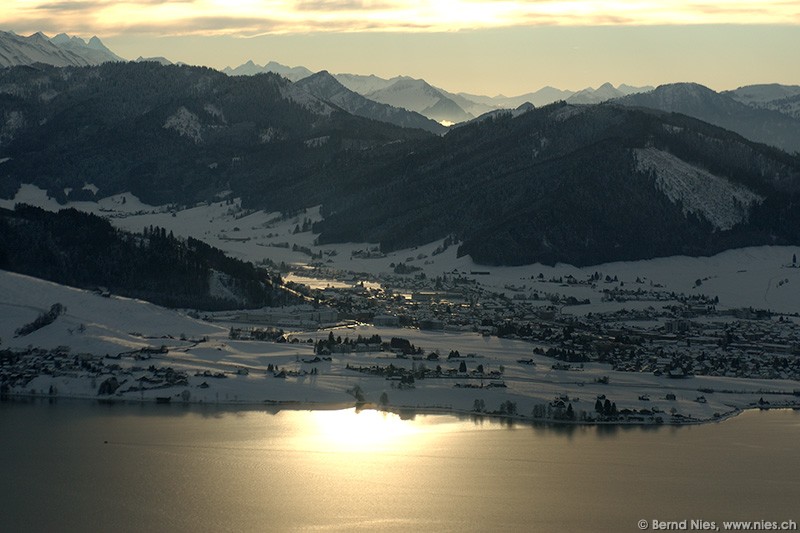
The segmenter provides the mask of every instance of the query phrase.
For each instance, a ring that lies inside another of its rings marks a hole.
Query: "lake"
[[[441,415],[417,416],[407,420],[393,414],[370,411],[239,411],[176,405],[108,405],[61,400],[56,403],[0,403],[0,467],[2,471],[0,529],[9,531],[637,531],[639,520],[798,520],[800,413],[792,411],[749,412],[717,424],[677,427],[562,427],[519,425]]]

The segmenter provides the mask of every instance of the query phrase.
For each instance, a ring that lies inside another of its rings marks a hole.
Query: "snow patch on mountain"
[[[667,152],[654,148],[634,149],[638,171],[655,173],[656,187],[674,203],[681,202],[684,214],[691,213],[701,215],[719,230],[728,230],[738,223],[746,221],[750,205],[754,203],[761,203],[764,198],[744,187],[686,162]]]
[[[227,123],[226,119],[223,112],[216,106],[212,104],[208,103],[204,105],[204,109],[207,113],[213,117],[219,119],[223,123]]]
[[[304,141],[305,146],[309,148],[318,148],[324,146],[330,140],[330,136],[321,136]]]
[[[266,144],[271,142],[275,140],[283,140],[287,138],[287,135],[277,129],[271,126],[266,129],[261,131],[259,135],[259,140],[261,144]]]
[[[4,145],[4,141],[9,141],[14,140],[15,132],[25,126],[25,117],[21,112],[14,110],[4,111],[0,117],[0,146]]]
[[[165,129],[171,129],[177,131],[181,136],[185,136],[191,139],[197,144],[202,143],[201,128],[201,124],[197,115],[193,113],[186,108],[181,106],[176,113],[168,118],[162,127]]]
[[[231,300],[236,302],[241,305],[245,305],[245,299],[235,289],[235,281],[228,275],[224,273],[212,270],[209,277],[209,294],[213,297],[219,298],[225,300]]]
[[[58,92],[52,89],[49,89],[39,93],[39,98],[42,102],[47,103],[51,101],[58,96]]]

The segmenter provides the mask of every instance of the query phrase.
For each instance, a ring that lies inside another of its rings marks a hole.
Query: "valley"
[[[800,343],[798,235],[800,180],[794,86],[758,85],[720,93],[691,82],[642,87],[603,85],[574,92],[547,87],[515,98],[450,93],[413,77],[383,78],[250,62],[223,72],[156,59],[122,62],[97,39],[1,34],[5,46],[14,51],[0,75],[0,216],[2,393],[4,397],[233,405],[368,406],[397,411],[441,411],[533,421],[599,424],[684,424],[720,420],[748,408],[799,407]],[[52,66],[35,62],[52,54]]]
[[[43,398],[74,397],[109,401],[231,404],[246,408],[268,405],[291,407],[365,405],[396,411],[469,413],[534,421],[616,424],[682,424],[718,420],[748,408],[797,407],[799,320],[795,301],[800,278],[794,247],[766,247],[735,250],[707,258],[674,257],[580,268],[569,266],[484,267],[456,254],[454,242],[437,241],[417,248],[384,253],[371,244],[318,245],[309,227],[320,219],[318,208],[291,216],[243,209],[237,199],[180,210],[146,205],[128,193],[96,203],[76,203],[69,206],[101,213],[119,228],[161,227],[183,238],[202,238],[236,257],[273,268],[309,302],[292,307],[229,311],[166,310],[138,301],[63,287],[3,272],[2,369],[6,396]],[[50,324],[22,337],[13,333],[57,302],[67,309]],[[26,185],[15,200],[54,209],[61,207],[38,188]]]

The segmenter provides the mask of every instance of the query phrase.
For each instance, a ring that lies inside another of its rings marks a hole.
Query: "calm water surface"
[[[56,404],[0,404],[0,531],[638,531],[638,520],[800,520],[800,413],[791,411],[749,412],[723,423],[681,428],[510,427],[498,423],[443,416],[417,416],[413,421],[373,411],[238,411],[146,405],[100,405],[63,401]]]

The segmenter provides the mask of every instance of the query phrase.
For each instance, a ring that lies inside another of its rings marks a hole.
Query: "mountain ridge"
[[[82,38],[61,33],[51,38],[40,32],[35,33],[27,37],[20,36],[12,32],[0,31],[0,67],[8,67],[40,63],[58,66],[83,66],[96,65],[109,61],[125,61],[105,46],[100,39],[94,36],[86,43]]]
[[[774,110],[757,108],[738,101],[727,94],[717,92],[700,84],[694,83],[664,84],[649,92],[630,95],[615,99],[614,102],[621,105],[650,108],[670,112],[682,113],[736,132],[751,140],[768,144],[790,152],[800,152],[800,120]]]
[[[381,242],[384,250],[402,249],[454,233],[462,242],[460,251],[480,263],[497,265],[564,262],[576,265],[596,264],[614,260],[642,259],[668,255],[708,255],[722,249],[760,243],[799,241],[797,229],[785,221],[799,218],[792,210],[800,203],[800,159],[748,141],[739,136],[688,117],[611,105],[585,106],[554,104],[515,116],[505,114],[455,128],[439,142],[396,163],[402,174],[383,169],[381,175],[397,177],[348,202],[324,205],[325,219],[315,229],[321,232],[320,242],[357,241]],[[704,172],[721,181],[714,204],[702,205],[702,191],[693,176]],[[389,190],[396,202],[376,208]],[[677,188],[686,190],[683,196],[670,195]],[[738,201],[732,201],[734,191],[741,191]],[[647,157],[661,161],[657,164],[642,160]],[[778,176],[782,179],[765,180],[763,176]]]
[[[407,248],[452,236],[461,242],[459,250],[483,264],[515,264],[567,262],[579,265],[680,254],[706,255],[732,247],[800,242],[800,158],[686,115],[613,103],[572,105],[562,102],[539,108],[525,106],[516,113],[503,111],[457,127],[442,136],[355,116],[278,75],[229,76],[209,68],[129,62],[87,67],[16,67],[0,70],[0,105],[12,120],[0,125],[0,195],[12,198],[21,183],[37,184],[58,200],[87,200],[129,190],[148,203],[185,205],[238,195],[246,208],[288,212],[321,204],[325,218],[314,227],[319,242],[379,242],[384,250]],[[719,95],[699,85],[683,87],[700,102]],[[315,79],[342,90],[326,72]],[[725,96],[738,109],[752,109]]]
[[[332,75],[326,71],[321,71],[295,82],[296,85],[317,97],[332,103],[355,115],[397,125],[402,127],[419,128],[440,135],[447,131],[446,127],[418,113],[376,102],[348,89],[343,85]]]
[[[260,74],[250,77],[231,77],[209,68],[129,62],[61,70],[51,67],[32,70],[23,66],[0,70],[0,82],[9,92],[0,95],[0,106],[15,119],[0,126],[0,196],[11,197],[23,181],[38,184],[60,201],[85,197],[84,182],[94,183],[102,196],[129,191],[151,203],[190,203],[212,197],[220,191],[252,185],[257,198],[285,207],[316,197],[319,204],[323,191],[303,198],[292,195],[293,179],[323,179],[327,165],[376,146],[424,138],[429,133],[357,117],[335,108],[276,74]]]

